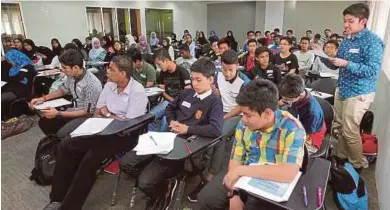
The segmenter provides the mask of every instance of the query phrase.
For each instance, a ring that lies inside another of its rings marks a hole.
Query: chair
[[[337,80],[330,78],[323,78],[325,79],[320,79],[315,81],[307,86],[307,87],[317,91],[327,93],[333,95],[334,95],[336,88],[337,84]],[[333,105],[334,99],[334,97],[330,97],[330,98],[325,99]]]
[[[323,111],[324,115],[324,119],[327,129],[327,134],[321,145],[321,147],[318,151],[313,154],[310,155],[310,158],[322,158],[327,159],[331,145],[331,131],[335,117],[335,112],[331,104],[327,101],[318,97],[314,96],[319,103]]]

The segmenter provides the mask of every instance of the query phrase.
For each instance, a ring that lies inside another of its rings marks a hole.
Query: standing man
[[[337,54],[337,58],[328,58],[333,64],[340,67],[340,73],[336,91],[334,105],[336,113],[336,118],[334,126],[335,130],[339,139],[339,143],[335,151],[335,155],[343,159],[347,159],[359,173],[364,168],[368,167],[368,162],[362,154],[362,141],[360,135],[360,124],[363,116],[370,106],[374,99],[377,84],[378,74],[381,69],[381,63],[384,50],[384,45],[381,39],[375,34],[367,29],[366,25],[369,15],[369,7],[363,3],[357,3],[348,7],[343,11],[344,21],[344,30],[348,33],[348,37],[341,43]]]

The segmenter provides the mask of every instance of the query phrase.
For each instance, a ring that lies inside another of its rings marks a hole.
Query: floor
[[[2,160],[1,165],[1,208],[8,210],[41,210],[49,201],[50,186],[44,187],[37,185],[28,178],[32,169],[36,146],[38,142],[43,136],[38,126],[36,125],[26,132],[6,139],[1,141],[1,156]],[[117,195],[117,203],[114,207],[110,205],[111,195],[115,182],[116,176],[108,174],[101,174],[98,178],[85,204],[83,209],[88,210],[121,210],[129,209],[129,199],[134,180],[126,175],[122,175]],[[369,168],[363,171],[362,176],[368,186],[369,196],[369,210],[379,210],[375,179],[375,166],[373,163]],[[336,210],[336,209],[329,186],[326,196],[326,207],[330,210]],[[134,209],[144,209],[145,200],[143,195],[140,192]],[[185,190],[188,193],[197,183],[195,179],[190,181]],[[196,207],[184,201],[181,206],[191,209],[195,209]]]

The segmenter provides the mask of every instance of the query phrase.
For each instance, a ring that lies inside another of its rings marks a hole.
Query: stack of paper
[[[288,201],[289,198],[299,179],[301,175],[299,171],[294,179],[291,183],[285,183],[255,178],[247,177],[241,177],[236,183],[233,187],[242,189],[255,196],[260,196],[272,200],[276,202],[281,202]]]
[[[314,55],[325,58],[328,58],[328,54],[327,56],[324,51],[320,50],[310,50],[310,53],[311,51]]]
[[[72,104],[71,102],[63,98],[58,98],[60,99],[56,99],[48,101],[47,101],[41,104],[34,107],[35,109],[40,110],[52,108],[59,107]]]
[[[138,144],[133,150],[136,151],[136,154],[139,155],[162,154],[167,154],[174,149],[174,141],[176,137],[176,134],[171,132],[149,132],[145,134],[144,134],[139,137]]]
[[[101,132],[115,119],[109,118],[89,118],[82,124],[77,128],[70,134],[72,138],[75,137],[82,136],[93,135]]]

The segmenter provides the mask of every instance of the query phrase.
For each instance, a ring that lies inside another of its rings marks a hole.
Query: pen
[[[308,207],[308,201],[306,187],[304,186],[303,185],[302,190],[303,190],[304,202],[305,207]]]
[[[192,152],[187,142],[187,140],[184,140],[184,143],[186,148],[190,155],[191,153],[192,155]]]
[[[155,143],[153,144],[157,145],[157,143],[153,137],[154,136],[150,136],[150,139]]]
[[[318,187],[317,190],[317,203],[318,207],[320,207],[322,203],[322,191],[321,187]]]

